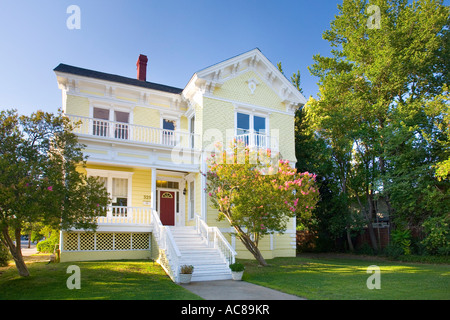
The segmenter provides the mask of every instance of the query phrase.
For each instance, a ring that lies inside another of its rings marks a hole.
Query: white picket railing
[[[97,223],[101,225],[107,225],[114,224],[112,225],[122,224],[145,225],[150,225],[152,221],[151,212],[151,208],[145,207],[135,207],[113,206],[107,207],[107,212],[106,216],[102,216],[97,218]]]
[[[152,210],[152,221],[153,231],[154,237],[158,245],[160,253],[158,260],[158,262],[174,282],[178,282],[180,265],[181,254],[176,244],[170,229],[169,227],[163,225],[160,220],[159,216],[156,210]]]
[[[118,140],[162,145],[167,146],[179,146],[187,148],[193,148],[198,145],[198,135],[193,134],[186,131],[177,131],[126,123],[72,115],[66,115],[74,124],[78,124],[74,129],[74,133]]]
[[[242,141],[245,145],[251,147],[249,148],[262,149],[270,149],[274,151],[278,151],[279,149],[278,138],[274,137],[268,135],[256,133],[247,133],[243,134],[239,134],[234,137],[238,141]]]
[[[231,264],[235,262],[236,251],[234,250],[226,239],[221,232],[218,227],[212,227],[208,226],[206,222],[197,214],[195,216],[195,227],[197,231],[201,236],[207,240],[209,246],[214,248],[219,249],[224,258],[227,260],[228,264]]]

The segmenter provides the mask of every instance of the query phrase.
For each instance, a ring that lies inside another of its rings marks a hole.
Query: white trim
[[[225,102],[231,103],[233,104],[235,108],[244,108],[267,114],[274,113],[278,113],[286,115],[295,115],[295,112],[291,112],[274,109],[269,108],[244,102],[226,98],[218,97],[211,94],[205,93],[203,96],[207,98],[213,99]]]
[[[128,179],[127,188],[127,206],[132,206],[131,204],[133,200],[132,191],[132,177],[135,172],[115,171],[111,170],[95,169],[86,168],[87,176],[95,176],[107,178],[107,190],[110,196],[112,196],[112,179],[115,178]]]

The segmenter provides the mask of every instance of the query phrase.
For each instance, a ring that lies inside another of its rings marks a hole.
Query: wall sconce
[[[187,192],[186,188],[184,188],[183,193],[183,195],[186,195],[186,190]]]

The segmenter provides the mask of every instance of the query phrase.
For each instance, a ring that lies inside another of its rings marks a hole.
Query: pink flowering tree
[[[315,183],[315,175],[308,173],[299,173],[291,166],[287,160],[279,160],[278,155],[268,150],[251,151],[236,140],[227,151],[222,151],[219,145],[218,151],[212,154],[208,161],[207,184],[206,190],[214,207],[219,211],[218,220],[226,219],[235,230],[236,235],[262,266],[266,266],[267,264],[258,247],[260,240],[266,235],[277,232],[282,233],[286,230],[289,220],[296,216],[309,217],[318,200],[318,189]]]

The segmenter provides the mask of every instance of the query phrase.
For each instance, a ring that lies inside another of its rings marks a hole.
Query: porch
[[[109,207],[107,216],[98,218],[98,229],[95,233],[83,230],[61,231],[60,237],[61,261],[113,260],[118,259],[154,259],[159,263],[174,282],[179,282],[180,267],[185,264],[194,266],[193,281],[201,281],[231,279],[231,272],[228,266],[235,261],[236,252],[228,242],[218,228],[208,226],[199,215],[195,215],[195,224],[191,226],[177,227],[163,225],[156,210],[148,208],[118,207]]]

